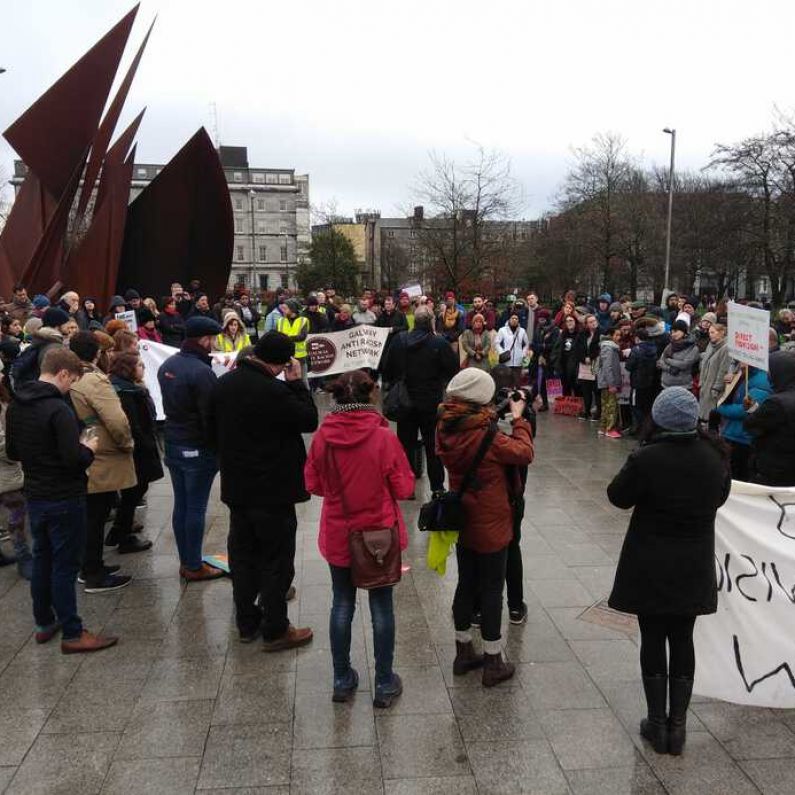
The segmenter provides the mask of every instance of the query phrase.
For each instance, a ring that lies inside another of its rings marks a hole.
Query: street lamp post
[[[665,272],[663,294],[663,306],[666,298],[665,292],[670,289],[670,255],[671,245],[672,211],[674,180],[675,158],[676,129],[665,127],[662,131],[671,136],[670,162],[669,177],[668,204],[665,258]]]
[[[251,279],[250,288],[253,293],[257,289],[257,285],[255,284],[256,276],[256,249],[255,226],[254,203],[256,193],[253,189],[249,191],[250,204],[251,226],[252,247],[251,270]]]

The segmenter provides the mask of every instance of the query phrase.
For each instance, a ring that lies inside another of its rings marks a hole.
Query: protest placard
[[[134,310],[129,310],[115,314],[115,319],[123,321],[130,332],[137,333],[138,328],[136,315]]]
[[[310,365],[308,373],[309,377],[318,377],[341,373],[362,368],[377,369],[389,334],[389,329],[365,325],[360,325],[347,330],[325,334],[308,335],[306,342]]]
[[[401,293],[405,293],[411,298],[418,298],[423,295],[423,290],[420,284],[412,283],[414,284],[408,284],[402,287],[400,290]]]
[[[727,344],[730,357],[742,363],[768,371],[770,314],[765,310],[745,306],[731,301],[728,305],[728,327]]]

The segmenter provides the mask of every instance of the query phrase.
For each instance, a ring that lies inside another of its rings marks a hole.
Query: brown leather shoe
[[[182,566],[180,568],[180,576],[188,582],[192,582],[219,579],[225,576],[225,572],[203,562],[202,565],[198,570],[192,570]]]
[[[291,649],[306,645],[313,639],[313,632],[311,628],[297,628],[288,624],[288,629],[281,637],[271,640],[265,640],[263,645],[266,652],[273,652]]]
[[[117,644],[119,638],[111,636],[104,636],[96,635],[84,629],[80,637],[75,639],[66,640],[62,640],[61,645],[61,650],[63,654],[89,653],[108,648]]]

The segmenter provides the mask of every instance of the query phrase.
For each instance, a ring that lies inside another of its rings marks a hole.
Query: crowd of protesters
[[[527,470],[533,459],[536,414],[567,404],[605,440],[636,436],[641,442],[607,491],[616,506],[634,509],[609,604],[640,617],[642,674],[649,712],[640,732],[660,752],[681,753],[695,662],[692,637],[696,616],[715,611],[714,517],[734,478],[774,486],[795,485],[795,313],[782,309],[770,327],[770,369],[745,368],[728,356],[726,305],[672,294],[663,308],[604,293],[592,300],[571,290],[546,305],[534,291],[497,304],[478,294],[465,304],[452,292],[434,298],[368,291],[347,301],[330,288],[298,296],[284,290],[257,302],[245,289],[231,290],[213,302],[195,281],[157,300],[130,289],[103,306],[70,290],[54,301],[18,286],[2,309],[0,347],[0,495],[15,556],[0,555],[0,565],[16,561],[20,575],[31,580],[36,642],[45,643],[61,632],[63,653],[97,651],[119,640],[88,632],[76,610],[76,582],[90,594],[123,589],[133,578],[104,562],[105,547],[127,555],[151,549],[138,517],[150,484],[169,472],[173,497],[172,526],[179,557],[179,575],[187,584],[221,578],[226,572],[203,557],[205,522],[212,484],[220,471],[222,500],[230,510],[228,549],[236,623],[241,643],[261,638],[266,652],[278,652],[312,642],[312,628],[291,625],[286,604],[295,594],[296,506],[314,494],[324,497],[318,544],[332,576],[330,629],[335,701],[349,701],[360,680],[350,662],[351,624],[357,600],[348,541],[355,527],[393,527],[401,549],[409,542],[401,501],[446,499],[445,486],[459,493],[465,521],[455,542],[458,580],[453,606],[456,676],[481,668],[485,687],[510,679],[515,668],[504,656],[501,632],[503,591],[507,590],[509,623],[526,621],[520,541]],[[309,335],[344,330],[365,324],[390,330],[379,368],[312,379],[306,342]],[[393,666],[396,621],[391,584],[369,590],[375,657],[374,705],[388,708],[403,690]],[[138,348],[140,341],[175,347],[157,373],[166,422],[159,429]],[[394,433],[380,411],[382,392],[401,389],[406,395]],[[331,393],[335,405],[320,424],[313,389]],[[212,368],[212,353],[224,354],[234,365],[219,379]],[[682,568],[680,545],[687,541],[693,554]],[[680,502],[672,519],[665,506],[673,493]],[[480,627],[482,654],[474,645],[473,627]],[[417,491],[425,469],[430,493]],[[315,433],[307,456],[302,435]],[[134,332],[124,319],[135,313]]]

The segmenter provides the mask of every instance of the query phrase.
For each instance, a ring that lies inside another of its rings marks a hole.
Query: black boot
[[[686,736],[686,717],[692,693],[693,679],[681,677],[669,677],[670,705],[668,724],[668,752],[673,755],[680,755],[685,744]]]
[[[643,682],[647,706],[647,717],[640,722],[640,733],[642,737],[650,742],[655,751],[659,754],[665,754],[668,750],[668,732],[666,720],[666,703],[668,679],[664,674],[654,676],[643,676]]]
[[[503,659],[502,654],[498,652],[497,654],[483,654],[483,663],[482,684],[486,687],[491,687],[511,678],[515,672],[515,666],[511,663]]]
[[[462,642],[456,641],[456,656],[453,665],[453,671],[454,675],[459,676],[483,666],[483,656],[476,653],[472,641],[466,642]]]

